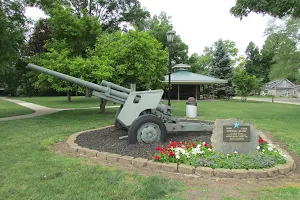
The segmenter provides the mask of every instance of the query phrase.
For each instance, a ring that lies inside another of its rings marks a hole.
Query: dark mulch
[[[157,153],[155,149],[158,146],[162,146],[167,147],[171,141],[189,142],[194,141],[204,141],[210,144],[211,132],[180,132],[172,133],[168,134],[168,138],[166,142],[162,142],[150,144],[139,144],[141,143],[133,144],[128,144],[127,138],[120,140],[119,137],[122,136],[127,135],[127,132],[120,130],[116,130],[113,128],[108,128],[97,131],[92,131],[78,136],[75,142],[79,145],[83,147],[95,150],[107,152],[136,157],[141,157],[151,159],[153,154]]]

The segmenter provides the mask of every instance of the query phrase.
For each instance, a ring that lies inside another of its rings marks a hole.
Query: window
[[[296,95],[296,90],[294,90],[293,94]]]

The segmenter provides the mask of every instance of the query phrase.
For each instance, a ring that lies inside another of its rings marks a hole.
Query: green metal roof
[[[227,80],[215,78],[207,76],[194,73],[190,72],[185,69],[179,69],[171,74],[171,83],[176,84],[194,84],[198,85],[203,84],[216,84],[225,83],[229,82]],[[167,74],[165,77],[165,81],[162,82],[167,82],[169,81],[169,77]]]

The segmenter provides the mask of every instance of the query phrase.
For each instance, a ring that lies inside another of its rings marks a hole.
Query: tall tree
[[[70,6],[75,14],[79,16],[83,16],[85,11],[87,15],[97,17],[102,27],[103,31],[107,31],[111,32],[121,30],[123,25],[123,30],[127,31],[129,26],[140,26],[140,23],[143,23],[143,20],[149,17],[150,15],[149,11],[141,7],[139,0],[55,0],[51,1],[45,0],[28,0],[28,1],[44,10],[47,14],[48,13],[59,4],[66,6]]]
[[[95,50],[90,52],[90,57],[96,56],[101,60],[105,60],[108,66],[114,67],[113,80],[109,80],[121,85],[127,87],[132,83],[136,83],[137,89],[145,90],[146,89],[154,89],[162,87],[162,82],[167,71],[167,54],[166,50],[162,50],[162,46],[156,39],[151,36],[149,32],[140,32],[132,30],[127,33],[118,32],[111,34],[105,34],[101,36],[97,42]]]
[[[281,18],[287,16],[292,16],[298,18],[300,17],[300,1],[298,0],[245,0],[237,0],[235,6],[232,7],[230,11],[235,17],[244,18],[242,17],[247,17],[249,13],[253,12],[261,14],[268,14],[274,17],[277,17]]]
[[[248,45],[245,52],[246,56],[246,60],[245,69],[248,74],[253,75],[257,77],[261,77],[263,75],[262,72],[260,64],[260,55],[259,48],[251,41]]]
[[[165,12],[161,12],[158,16],[154,15],[151,19],[145,20],[143,26],[137,28],[140,30],[149,31],[150,31],[151,35],[157,39],[157,40],[163,44],[163,49],[168,48],[169,44],[167,40],[166,34],[168,31],[173,29],[173,26],[171,21],[171,17],[166,14]],[[177,64],[182,63],[186,63],[188,59],[188,46],[182,41],[181,37],[177,34],[175,34],[175,36],[174,40],[171,45],[171,53],[170,51],[172,62]]]
[[[219,97],[224,96],[229,97],[227,96],[231,96],[234,94],[234,90],[232,86],[232,80],[233,72],[231,64],[231,60],[228,52],[225,45],[224,41],[220,38],[217,42],[216,48],[213,52],[213,53],[209,70],[209,75],[218,78],[227,80],[229,82],[226,84],[217,84],[215,88],[216,95]]]
[[[47,43],[55,43],[52,45],[59,44],[67,44],[66,48],[68,48],[72,56],[85,56],[87,48],[93,48],[96,42],[97,38],[101,33],[101,27],[98,21],[97,17],[88,16],[84,11],[82,16],[78,16],[73,13],[73,9],[68,7],[58,6],[50,11],[50,16],[49,21],[51,29],[52,35],[52,40]],[[59,42],[61,41],[66,41],[63,43]]]
[[[40,54],[46,52],[46,50],[45,45],[47,40],[51,39],[51,30],[50,26],[49,21],[48,19],[40,19],[35,25],[33,32],[30,37],[29,41],[28,42],[28,46],[25,50],[25,55],[29,56],[31,55]]]
[[[264,54],[269,61],[272,57],[271,63],[270,61],[271,67],[269,77],[271,80],[276,79],[287,78],[291,81],[296,83],[300,83],[300,75],[298,71],[300,63],[300,59],[299,58],[300,54],[299,50],[300,38],[300,19],[296,19],[290,18],[292,19],[286,19],[283,24],[279,25],[276,24],[276,21],[273,21],[269,26],[267,30],[268,37],[264,46]]]
[[[21,49],[25,39],[24,34],[26,30],[25,22],[26,24],[26,18],[24,14],[25,10],[25,5],[23,1],[5,0],[7,1],[0,1],[0,64],[1,62],[0,69],[0,73],[3,72],[9,68],[11,68],[15,65],[18,60],[20,56]]]

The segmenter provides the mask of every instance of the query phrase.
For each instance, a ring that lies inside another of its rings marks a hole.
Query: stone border
[[[100,152],[96,150],[91,150],[87,148],[84,148],[75,143],[76,139],[78,135],[93,131],[102,130],[102,129],[114,127],[113,125],[95,129],[93,129],[75,133],[70,136],[66,142],[68,146],[68,151],[71,153],[75,153],[83,157],[91,158],[97,161],[107,162],[111,164],[120,164],[138,168],[141,169],[147,169],[156,171],[176,173],[179,174],[188,175],[196,177],[217,178],[236,178],[240,179],[255,178],[261,179],[262,178],[273,178],[290,173],[296,168],[296,163],[286,150],[279,148],[286,156],[287,164],[282,164],[276,165],[275,167],[264,169],[252,169],[248,170],[242,169],[228,169],[218,168],[214,169],[207,167],[196,167],[188,165],[183,164],[154,162],[150,160],[141,157],[136,158],[129,156],[123,156],[118,154],[114,154],[106,152]],[[260,132],[260,137],[264,140],[270,143],[271,141],[264,133]]]

